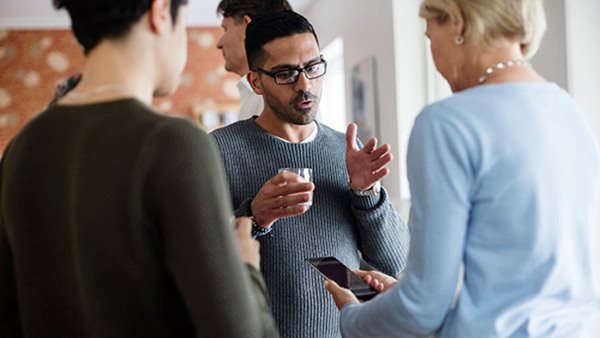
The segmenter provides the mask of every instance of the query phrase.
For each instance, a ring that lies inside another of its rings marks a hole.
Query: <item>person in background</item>
[[[591,215],[599,204],[600,160],[597,146],[581,110],[564,90],[542,78],[527,61],[536,52],[546,26],[542,0],[423,0],[419,15],[426,20],[432,55],[437,69],[449,83],[454,95],[424,108],[417,118],[410,137],[408,155],[408,174],[412,199],[410,217],[411,240],[408,266],[401,282],[379,273],[357,272],[383,293],[361,305],[348,290],[340,288],[332,280],[325,283],[341,311],[341,331],[345,337],[420,337],[434,334],[439,337],[582,337],[587,322],[600,314],[600,293],[593,283],[591,247],[593,222]]]
[[[269,310],[265,286],[259,271],[258,243],[250,238],[251,222],[246,218],[237,221],[237,235],[230,219],[232,211],[227,186],[218,153],[210,138],[187,121],[162,115],[150,107],[152,96],[164,96],[173,92],[186,62],[186,0],[137,0],[123,1],[101,0],[55,0],[55,6],[69,11],[74,34],[87,55],[82,78],[77,86],[35,118],[11,142],[0,165],[0,337],[274,337],[278,335]]]
[[[393,275],[400,273],[405,265],[409,236],[406,224],[392,206],[387,192],[378,181],[390,173],[387,165],[392,159],[389,145],[378,146],[374,137],[362,147],[356,139],[357,127],[351,123],[345,135],[317,122],[316,117],[326,65],[320,53],[317,36],[311,24],[302,16],[292,11],[284,11],[257,16],[248,25],[245,44],[250,72],[248,78],[254,90],[263,97],[265,107],[261,115],[235,123],[212,132],[223,158],[236,216],[252,216],[255,222],[253,230],[261,242],[261,264],[271,299],[273,313],[281,335],[287,337],[335,337],[340,335],[337,309],[322,287],[322,278],[303,261],[312,257],[334,256],[354,269],[359,266],[360,256],[374,267]],[[278,173],[278,169],[286,167],[305,167],[313,169],[314,183],[303,182],[297,174]],[[304,205],[311,200],[313,206]]]
[[[241,77],[237,87],[240,94],[240,108],[238,119],[241,120],[249,118],[255,115],[259,115],[263,109],[263,99],[253,91],[246,77],[249,71],[244,44],[246,28],[248,24],[252,19],[256,15],[292,9],[287,0],[221,0],[216,11],[223,17],[221,26],[224,32],[216,47],[221,50],[225,63],[225,69],[230,72],[236,73]]]

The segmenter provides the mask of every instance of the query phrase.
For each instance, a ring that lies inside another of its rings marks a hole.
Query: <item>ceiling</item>
[[[67,14],[64,10],[56,11],[52,6],[52,0],[0,0],[0,29],[22,29],[67,28],[71,25]],[[220,26],[220,19],[216,13],[216,8],[220,0],[189,0],[188,19],[189,26]],[[314,0],[288,0],[289,2],[296,11],[302,13],[307,9]]]

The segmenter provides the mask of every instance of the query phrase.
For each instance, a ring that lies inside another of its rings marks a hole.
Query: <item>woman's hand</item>
[[[385,292],[398,284],[398,280],[392,277],[378,271],[352,270],[356,275],[360,277],[369,285],[379,293]],[[339,310],[340,310],[346,305],[350,303],[361,303],[350,290],[339,286],[337,283],[329,279],[325,279],[324,285],[327,290],[332,296]]]
[[[353,270],[356,275],[360,277],[368,284],[373,288],[380,293],[388,290],[392,288],[398,284],[398,280],[379,271],[375,271]]]
[[[240,252],[242,261],[252,266],[258,270],[260,270],[260,245],[258,241],[252,239],[251,234],[251,229],[252,225],[250,218],[246,217],[241,217],[236,219],[235,220],[236,232],[238,245]]]
[[[324,285],[327,290],[332,296],[339,310],[341,310],[346,304],[351,303],[359,303],[359,301],[352,292],[348,289],[340,287],[337,283],[329,279],[324,280]]]

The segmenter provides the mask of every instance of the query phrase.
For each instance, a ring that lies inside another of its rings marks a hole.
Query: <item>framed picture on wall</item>
[[[357,64],[352,68],[351,81],[351,102],[352,120],[358,125],[358,132],[357,136],[363,143],[367,142],[369,138],[373,136],[378,137],[379,133],[378,120],[376,66],[376,61],[375,57],[371,57]]]

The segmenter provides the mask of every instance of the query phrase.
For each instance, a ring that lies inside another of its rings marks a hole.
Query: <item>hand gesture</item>
[[[307,182],[300,176],[296,174],[288,172],[284,172],[277,175],[265,183],[254,198],[251,204],[252,214],[256,223],[265,228],[270,227],[276,221],[281,218],[294,216],[304,213],[309,209],[309,205],[300,205],[311,200],[313,191],[315,186],[312,182]]]
[[[387,144],[377,147],[378,140],[372,136],[360,150],[356,143],[357,127],[355,123],[350,123],[347,128],[346,139],[347,146],[345,159],[350,181],[351,188],[356,191],[362,191],[370,189],[375,183],[390,173],[386,165],[392,161],[393,157],[390,151],[390,146]]]

